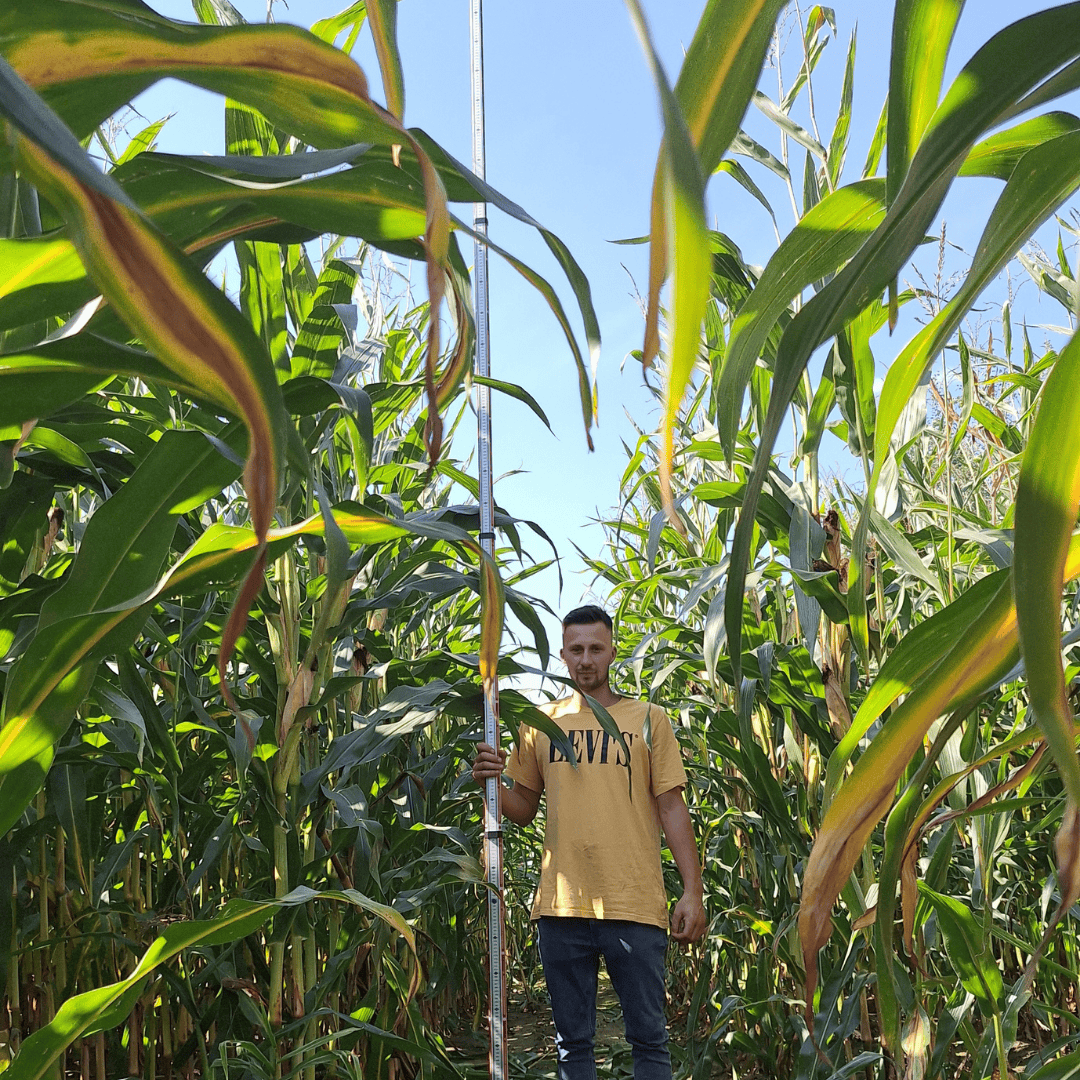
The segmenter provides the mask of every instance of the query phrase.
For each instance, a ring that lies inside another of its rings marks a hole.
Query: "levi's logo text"
[[[579,763],[596,764],[613,764],[628,767],[629,763],[619,742],[604,731],[597,729],[570,729],[565,733],[573,746]],[[564,762],[568,761],[567,756],[552,743],[549,750],[549,763]],[[622,734],[628,748],[632,749],[635,734],[623,731]]]

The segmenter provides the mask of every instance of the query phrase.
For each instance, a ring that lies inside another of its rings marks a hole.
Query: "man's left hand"
[[[685,892],[673,909],[671,917],[671,935],[674,940],[682,944],[688,944],[700,940],[708,927],[702,898]]]

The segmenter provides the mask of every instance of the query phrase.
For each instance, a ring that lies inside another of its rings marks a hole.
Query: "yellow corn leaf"
[[[973,701],[1014,665],[1018,650],[1017,611],[1009,588],[999,588],[984,610],[981,621],[957,641],[942,662],[930,671],[896,710],[857,763],[827,811],[806,867],[799,917],[799,930],[806,972],[806,1001],[811,1003],[817,982],[817,953],[831,934],[831,910],[872,832],[893,801],[896,784],[933,722],[946,712]],[[1070,580],[1080,574],[1080,535],[1073,535],[1059,580]],[[1060,635],[1055,628],[1055,649]]]
[[[209,400],[216,402],[243,418],[251,437],[244,477],[252,520],[259,539],[265,537],[276,504],[279,468],[288,421],[268,356],[248,324],[224,295],[130,204],[126,205],[87,184],[32,138],[9,129],[20,166],[40,190],[64,212],[71,239],[95,285],[149,350]]]
[[[777,16],[784,5],[783,0],[709,0],[687,53],[674,90],[674,99],[683,117],[692,147],[699,160],[701,173],[707,176],[715,171],[736,134],[758,80]],[[662,148],[654,179],[650,217],[650,260],[643,362],[647,367],[659,352],[659,296],[671,264],[670,216],[663,205],[668,194],[665,156],[669,151]]]
[[[7,60],[26,83],[69,106],[60,110],[87,121],[71,102],[71,85],[84,80],[117,84],[117,93],[131,89],[130,79],[139,79],[145,86],[170,75],[225,94],[258,109],[274,123],[314,146],[342,146],[365,141],[410,146],[420,164],[428,218],[424,242],[432,316],[429,321],[426,381],[429,411],[425,439],[432,465],[441,451],[442,431],[436,383],[440,343],[439,309],[445,293],[450,227],[445,188],[427,152],[394,115],[371,100],[365,74],[350,57],[300,28],[282,25],[213,27],[192,27],[163,19],[134,26],[131,21],[96,12],[82,20],[74,9],[71,30],[46,30],[13,37],[4,49]],[[384,17],[382,24],[392,75],[393,66],[392,30]],[[403,106],[403,92],[393,95],[392,105]]]
[[[639,0],[626,0],[660,96],[664,121],[664,135],[661,151],[662,165],[658,171],[661,187],[660,203],[667,248],[667,262],[672,272],[671,301],[671,343],[664,397],[659,475],[664,506],[670,521],[681,533],[685,530],[673,507],[671,487],[674,430],[678,411],[690,381],[700,347],[700,332],[709,297],[712,257],[705,217],[704,183],[698,158],[684,120],[652,44]]]

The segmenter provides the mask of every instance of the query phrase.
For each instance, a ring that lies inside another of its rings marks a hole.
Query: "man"
[[[523,726],[507,771],[515,786],[502,788],[502,815],[522,826],[534,820],[542,791],[548,793],[541,877],[532,909],[555,1023],[560,1080],[595,1080],[594,1038],[598,961],[601,954],[622,1006],[627,1038],[632,1047],[635,1080],[671,1080],[664,1006],[667,905],[661,865],[661,826],[682,877],[684,890],[671,915],[671,936],[681,944],[699,940],[706,928],[699,857],[683,792],[686,781],[679,748],[666,713],[648,703],[625,698],[610,689],[609,668],[615,657],[611,618],[600,607],[588,606],[572,610],[563,621],[562,657],[577,691],[543,709],[572,740],[578,768],[538,729]],[[507,754],[481,742],[471,774],[478,783],[502,775]],[[602,704],[617,723],[630,754],[600,726],[583,694]]]

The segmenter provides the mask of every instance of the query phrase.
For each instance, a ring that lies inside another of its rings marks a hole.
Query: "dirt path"
[[[511,1003],[508,1019],[508,1050],[511,1057],[517,1058],[530,1069],[555,1076],[554,1030],[547,1004],[535,1003],[526,1010]],[[629,1062],[629,1049],[624,1039],[622,1018],[618,1000],[605,971],[601,970],[598,983],[596,1044],[598,1064],[606,1072],[615,1064],[617,1073],[623,1071],[617,1067],[620,1062]]]

